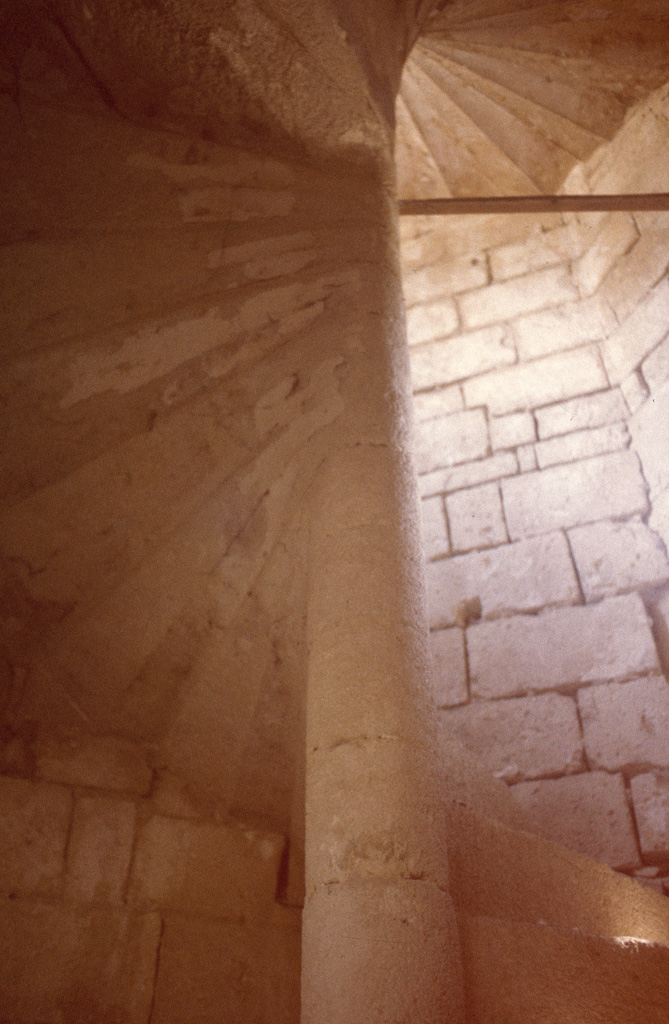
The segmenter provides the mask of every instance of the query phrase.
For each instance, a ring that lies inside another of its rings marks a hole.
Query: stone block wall
[[[91,1020],[129,1024],[218,1019],[224,1006],[227,1019],[293,1021],[299,1016],[300,910],[278,903],[285,837],[254,829],[217,813],[215,806],[195,800],[171,774],[152,768],[138,746],[118,739],[73,737],[67,742],[35,742],[19,735],[5,738],[0,789],[0,1017],[4,1020]]]
[[[422,502],[435,682],[444,732],[469,745],[495,775],[506,780],[541,834],[666,889],[669,885],[669,504],[669,214],[614,214],[525,219],[475,218],[431,224],[427,218],[404,225],[404,258],[416,419],[416,451]],[[667,190],[654,111],[667,106],[666,89],[634,115],[615,143],[573,174],[565,189],[595,192]],[[634,161],[637,178],[628,176],[630,139],[649,150]]]

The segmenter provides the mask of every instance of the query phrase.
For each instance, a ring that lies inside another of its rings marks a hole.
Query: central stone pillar
[[[446,838],[436,770],[433,703],[428,683],[428,653],[415,485],[410,457],[408,368],[394,235],[389,202],[379,217],[386,218],[387,258],[373,266],[360,264],[346,301],[351,329],[334,334],[340,369],[342,411],[329,433],[329,449],[318,478],[311,516],[306,781],[306,898],[303,921],[302,1024],[421,1024],[463,1021],[458,935],[448,885]]]

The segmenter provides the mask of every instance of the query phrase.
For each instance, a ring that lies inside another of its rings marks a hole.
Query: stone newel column
[[[463,1019],[458,939],[448,887],[446,850],[432,742],[432,703],[427,681],[427,641],[413,477],[407,450],[408,377],[397,281],[387,266],[361,269],[355,295],[346,297],[354,328],[338,343],[343,365],[341,393],[346,408],[332,429],[330,454],[322,467],[311,524],[307,722],[306,891],[303,931],[303,1024],[337,1024],[457,1022]]]

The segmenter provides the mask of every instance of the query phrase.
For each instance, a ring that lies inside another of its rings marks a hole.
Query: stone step
[[[628,937],[647,942],[669,945],[669,900],[638,882],[585,857],[531,834],[491,820],[463,805],[452,802],[448,812],[450,889],[458,913],[471,916],[488,915],[508,922],[543,923],[555,929],[579,931],[609,939]],[[524,1021],[544,1020],[530,1015]],[[559,1022],[573,1019],[562,1017]]]
[[[400,92],[396,102],[396,142],[395,149],[398,174],[398,194],[406,199],[418,199],[438,196],[447,198],[451,196],[450,190]]]
[[[451,191],[454,196],[475,195],[536,194],[538,190],[531,180],[517,167],[443,91],[420,66],[419,62],[414,60],[406,68],[402,83],[402,95]],[[449,130],[443,130],[446,123]]]
[[[492,917],[463,915],[460,920],[468,1024],[565,1024],[569,1022],[585,1024],[666,1024],[669,1017],[669,947],[622,936],[603,938],[574,930],[555,929],[542,922],[532,923],[501,920]]]

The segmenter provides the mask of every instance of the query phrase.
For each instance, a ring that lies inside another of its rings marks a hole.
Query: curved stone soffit
[[[396,110],[396,153],[400,199],[556,193],[575,164],[587,160],[598,147],[613,138],[625,120],[629,109],[669,79],[669,12],[663,0],[637,0],[622,7],[613,0],[544,3],[539,0],[456,0],[434,13],[405,65]]]

